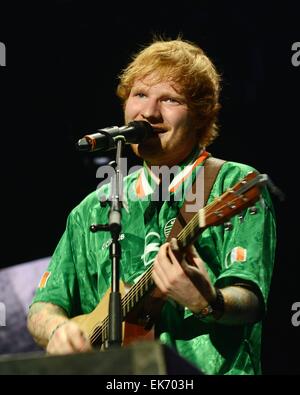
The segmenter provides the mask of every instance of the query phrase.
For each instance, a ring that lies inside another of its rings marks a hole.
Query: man
[[[143,143],[132,145],[133,152],[144,160],[144,168],[126,177],[124,189],[128,210],[122,209],[122,233],[120,237],[122,246],[121,277],[125,284],[134,284],[153,263],[153,281],[166,301],[156,325],[156,333],[162,342],[174,347],[180,354],[208,374],[260,374],[261,319],[265,310],[273,266],[275,246],[275,223],[269,193],[264,189],[255,214],[247,208],[241,217],[232,218],[233,230],[226,230],[223,225],[208,227],[194,244],[181,253],[176,238],[166,244],[168,224],[172,223],[184,201],[185,195],[179,200],[175,198],[178,190],[193,182],[209,156],[205,149],[218,135],[216,123],[219,106],[219,76],[212,62],[197,45],[178,39],[167,41],[158,40],[141,51],[121,74],[117,92],[123,103],[126,124],[132,121],[146,121],[152,125],[155,134]],[[99,196],[110,196],[107,184],[90,195],[73,210],[68,218],[66,230],[57,247],[48,270],[43,276],[29,312],[28,327],[36,341],[50,353],[66,353],[91,350],[91,340],[72,317],[92,312],[110,286],[111,265],[109,255],[110,235],[106,232],[93,233],[89,231],[90,224],[107,222],[109,207],[100,208]],[[208,203],[241,180],[252,168],[246,165],[225,161],[210,192]],[[156,203],[152,197],[160,181],[155,172],[163,166],[171,167],[176,165],[179,170],[170,185],[162,187],[168,189],[170,199]]]

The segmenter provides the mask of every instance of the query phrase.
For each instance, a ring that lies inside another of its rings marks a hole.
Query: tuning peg
[[[228,221],[229,222],[225,222],[224,225],[225,232],[226,231],[230,231],[234,228],[233,227],[232,223]]]
[[[238,218],[241,224],[243,222],[244,218],[244,217],[241,213],[238,217]]]
[[[256,206],[253,206],[249,208],[249,211],[251,215],[253,215],[257,214],[258,210]]]

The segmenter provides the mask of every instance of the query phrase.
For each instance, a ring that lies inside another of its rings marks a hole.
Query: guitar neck
[[[145,295],[153,289],[155,285],[152,277],[153,265],[151,265],[142,276],[129,290],[122,299],[122,310],[123,318],[125,318],[134,308],[140,301],[143,297]]]
[[[246,177],[213,201],[213,202],[199,210],[192,218],[190,222],[182,229],[176,237],[181,250],[183,250],[189,245],[193,243],[205,229],[211,226],[220,225],[258,200],[260,196],[260,187],[266,184],[268,180],[268,176],[261,174],[257,174],[251,171]],[[152,272],[153,268],[152,265],[122,299],[122,309],[124,318],[137,304],[145,294],[154,287],[154,283],[152,279]]]
[[[150,292],[155,286],[154,282],[152,278],[153,266],[151,265],[137,282],[131,287],[127,293],[122,299],[122,310],[123,318],[125,318],[134,308],[148,292]],[[203,231],[203,227],[200,226],[201,221],[198,217],[202,215],[198,212],[193,218],[191,222],[178,234],[177,238],[179,245],[182,249],[193,242],[199,235]]]

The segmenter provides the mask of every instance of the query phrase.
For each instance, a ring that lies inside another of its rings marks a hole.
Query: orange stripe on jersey
[[[246,252],[244,248],[240,247],[238,247],[236,251],[236,260],[241,262],[245,261]]]
[[[142,184],[142,172],[141,172],[137,180],[136,187],[136,193],[138,197],[142,197],[144,196]]]
[[[176,184],[171,188],[170,187],[170,192],[175,192],[179,186],[180,185],[189,177],[194,168],[205,160],[209,155],[210,154],[206,151],[203,151],[202,153],[197,159],[191,167],[190,171],[181,179],[180,179],[178,183]]]
[[[44,288],[46,285],[47,281],[51,274],[51,272],[46,271],[42,276],[38,286],[38,288]]]
[[[231,263],[236,262],[242,262],[246,261],[247,257],[247,250],[244,248],[240,246],[236,246],[238,247],[233,248],[231,252]]]

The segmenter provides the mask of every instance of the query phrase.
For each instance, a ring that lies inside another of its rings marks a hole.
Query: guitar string
[[[199,228],[199,217],[200,211],[204,209],[204,213],[206,218],[210,210],[214,209],[214,207],[218,205],[221,202],[216,199],[215,201],[214,201],[209,205],[199,210],[191,220],[180,232],[177,238],[181,240],[181,239],[185,237],[185,234],[188,235],[193,233],[198,226]]]
[[[97,339],[101,334],[102,338],[102,343],[103,341],[103,330],[107,335],[108,323],[108,316],[106,316],[106,317],[102,322],[101,326],[100,327],[97,323],[94,327],[92,333],[91,340],[92,342]],[[131,291],[138,283],[131,288],[127,294],[123,297],[121,301],[122,307],[122,312],[123,316],[125,316],[128,305],[127,301],[129,292],[130,293],[135,293]],[[143,277],[143,283],[148,282],[150,278],[151,280],[152,274],[152,267],[147,270]],[[132,301],[135,295],[134,295],[130,297]],[[147,277],[146,279],[144,278]]]
[[[251,180],[247,181],[245,176],[245,178],[232,188],[229,189],[224,193],[207,206],[204,207],[206,212],[213,209],[217,205],[222,201],[226,200],[228,197],[232,198],[232,192],[236,193],[234,194],[234,200],[226,203],[223,207],[219,207],[218,210],[222,209],[228,205],[233,205],[235,201],[241,199],[243,192],[248,190],[252,188],[257,182],[257,177]],[[192,233],[198,226],[198,222],[200,210],[199,210],[192,219],[187,226],[182,229],[182,232],[185,232],[187,234]],[[239,195],[236,194],[239,193]],[[183,236],[183,234],[180,235]]]
[[[232,199],[228,201],[224,200],[229,196],[230,198],[232,197],[230,191],[223,196],[222,201],[223,205],[220,206],[218,199],[216,199],[216,202],[213,202],[214,204],[207,206],[208,208],[205,212],[206,222],[208,221],[211,215],[215,215],[216,211],[211,211],[216,207],[213,207],[219,205],[218,210],[219,211],[221,211],[228,207],[233,206],[237,203],[236,202],[240,200],[241,198],[240,196],[236,196]],[[179,237],[184,240],[185,240],[199,228],[199,211],[192,219],[187,227],[183,228],[181,232],[179,233],[178,238],[179,240]]]
[[[199,214],[202,209],[207,219],[207,213],[215,207],[213,206],[215,206],[220,203],[217,199],[211,203],[198,211],[192,218],[190,222],[182,229],[178,235],[177,239],[181,240],[186,238],[185,235],[188,235],[193,233],[199,226]]]
[[[93,343],[100,335],[102,339],[102,343],[107,339],[107,335],[109,320],[107,315],[106,317],[102,322],[101,326],[95,325],[93,329],[91,338],[90,338]],[[122,304],[122,311],[124,317],[126,313],[125,305],[127,304],[124,302],[124,298],[123,297],[121,302]],[[146,272],[146,276],[149,278],[151,278],[150,274],[152,274],[152,268],[151,268]],[[103,336],[103,331],[104,333],[104,339]],[[144,282],[146,281],[145,279]]]
[[[179,235],[182,237],[184,232],[188,233],[192,233],[195,229],[195,227],[198,227],[199,221],[199,214],[201,210],[204,210],[204,215],[205,213],[207,217],[207,211],[208,213],[210,209],[211,210],[215,208],[213,207],[219,204],[220,204],[220,200],[217,198],[208,205],[199,210],[198,211],[192,218],[190,222],[183,228],[179,234],[177,238],[179,239]],[[227,191],[222,195],[223,197],[222,199],[226,197],[229,192]],[[192,227],[192,231],[191,230]]]

